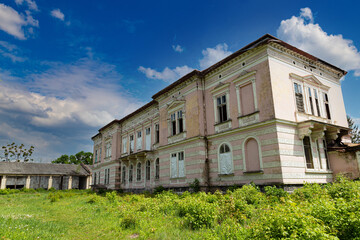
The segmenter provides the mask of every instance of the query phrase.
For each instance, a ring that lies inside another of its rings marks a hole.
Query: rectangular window
[[[302,90],[301,85],[300,85],[296,83],[294,83],[294,87],[295,93],[296,102],[297,110],[300,112],[304,112],[304,104]]]
[[[170,161],[171,167],[170,165],[171,171],[171,178],[184,177],[185,177],[185,169],[184,156],[184,152],[179,152],[177,153],[173,153],[172,152]]]
[[[137,141],[136,146],[137,144],[137,150],[141,150],[142,148],[142,133],[143,132],[139,131],[137,133]]]
[[[159,133],[159,124],[155,124],[155,143],[159,143],[159,136],[160,138]]]
[[[171,115],[171,131],[172,135],[176,135],[176,114],[174,113],[172,114]]]
[[[325,107],[326,115],[328,119],[331,119],[329,104],[328,94],[324,93],[324,103]]]
[[[255,104],[254,99],[253,84],[251,83],[248,84],[240,87],[239,92],[240,96],[241,112],[240,114],[243,115],[247,115],[252,113],[255,112]]]
[[[226,95],[224,95],[222,96],[217,98],[217,102],[218,116],[219,123],[224,122],[228,120],[227,111],[226,99]]]
[[[314,113],[313,102],[311,90],[312,89],[308,88],[309,96],[309,102],[312,116],[313,115],[316,115]]]
[[[106,157],[111,157],[111,143],[107,143],[106,146]]]
[[[126,168],[124,165],[122,168],[122,183],[125,183],[126,177]]]
[[[127,151],[127,138],[125,138],[127,137],[123,138],[122,144],[123,148],[123,153],[126,153]]]
[[[130,165],[129,170],[129,182],[132,182],[133,178],[133,165]]]
[[[320,169],[323,169],[322,165],[321,154],[320,149],[319,142],[320,141],[316,140],[316,145],[318,158],[320,167]]]
[[[134,149],[134,135],[130,135],[129,140],[130,138],[130,153],[133,153]]]
[[[111,169],[105,169],[104,182],[104,184],[109,184],[110,170]]]
[[[318,95],[316,89],[314,89],[315,104],[316,106],[317,111],[317,115],[320,117],[321,116],[320,111],[319,104]]]
[[[177,112],[177,114],[178,120],[177,118],[178,123],[179,133],[182,133],[184,131],[183,126],[183,117],[182,110],[181,110]]]
[[[326,160],[326,169],[329,170],[330,170],[329,158],[328,156],[327,145],[326,140],[323,139],[323,147]]]
[[[146,135],[150,135],[150,127],[148,128],[146,128]]]
[[[94,175],[93,184],[94,186],[97,182],[96,183],[97,177],[97,173],[95,171]]]
[[[307,136],[305,136],[303,140],[304,150],[306,161],[306,165],[308,169],[312,169],[314,168],[313,163],[312,151],[311,146],[311,142],[309,137]]]
[[[146,127],[145,133],[146,131],[145,140],[145,150],[151,150],[151,129],[149,126],[147,129]]]
[[[95,150],[95,163],[99,162],[98,161],[98,150]]]

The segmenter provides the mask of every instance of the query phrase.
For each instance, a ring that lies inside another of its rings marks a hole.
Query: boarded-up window
[[[227,144],[223,144],[220,146],[219,153],[219,160],[220,170],[220,174],[229,174],[233,173],[233,167],[232,154],[230,148]]]
[[[129,139],[130,137],[130,153],[133,153],[134,149],[134,135],[130,135]]]
[[[261,170],[260,166],[260,162],[259,149],[258,142],[253,138],[249,138],[245,143],[245,155],[246,171],[249,172],[259,171]]]
[[[146,146],[145,145],[146,150],[151,150],[151,128],[149,127],[147,128],[146,129],[146,134],[145,138]]]
[[[184,152],[179,152],[177,153],[173,153],[172,152],[170,161],[171,173],[171,178],[184,177],[185,177],[185,169],[184,156]]]
[[[178,176],[177,173],[177,155],[178,154],[175,153],[171,154],[171,161],[170,159],[171,163],[170,161],[171,167],[171,176],[172,178],[176,178]]]
[[[252,83],[247,84],[247,85],[240,87],[240,97],[241,111],[241,115],[245,115],[253,113],[255,110],[254,98],[253,87]]]
[[[126,153],[127,151],[127,138],[123,138],[122,147],[123,145],[123,153]]]
[[[302,89],[301,85],[300,85],[296,83],[294,83],[294,87],[295,93],[296,102],[297,110],[300,112],[304,112],[304,103],[303,98]]]
[[[137,150],[143,149],[142,148],[142,133],[143,132],[139,131],[137,133],[137,143],[136,141]]]

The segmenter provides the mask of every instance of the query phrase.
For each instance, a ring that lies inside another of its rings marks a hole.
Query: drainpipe
[[[203,111],[204,129],[204,133],[205,151],[205,162],[204,175],[206,187],[207,188],[206,191],[210,191],[210,165],[208,155],[209,157],[209,147],[207,135],[207,130],[206,111],[205,90],[205,77],[203,76],[200,77],[201,81],[202,89],[203,107]]]

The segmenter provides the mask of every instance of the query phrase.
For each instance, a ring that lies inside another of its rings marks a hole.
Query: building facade
[[[48,189],[53,188],[57,190],[76,189],[89,189],[91,182],[91,170],[86,166],[82,164],[81,165],[65,164],[40,163],[26,162],[4,162],[0,162],[0,189],[10,188],[11,189],[20,189],[25,188],[40,189],[38,188]]]
[[[344,141],[348,135],[348,127],[340,80],[347,72],[332,65],[267,34],[205,70],[191,72],[154,95],[152,101],[122,119],[113,121],[100,129],[92,139],[94,143],[94,162],[92,168],[93,184],[103,184],[111,189],[122,189],[126,191],[151,190],[158,186],[184,191],[196,178],[200,181],[200,185],[205,188],[219,188],[253,182],[260,185],[278,184],[293,185],[309,182],[324,183],[332,181],[334,170],[329,147]],[[335,162],[339,157],[333,157]]]

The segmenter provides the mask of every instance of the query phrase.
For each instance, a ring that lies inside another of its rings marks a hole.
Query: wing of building
[[[94,143],[93,184],[100,184],[112,189],[122,189],[129,191],[151,190],[158,186],[179,190],[186,190],[195,179],[199,180],[202,187],[209,189],[252,183],[262,185],[274,184],[295,185],[307,182],[325,183],[333,180],[334,174],[345,172],[354,178],[359,177],[359,165],[356,151],[347,151],[347,146],[343,144],[348,138],[348,127],[340,80],[347,72],[267,34],[203,71],[195,70],[155,94],[152,101],[122,119],[113,121],[100,129],[92,139]],[[346,159],[349,155],[353,159],[350,166]]]

